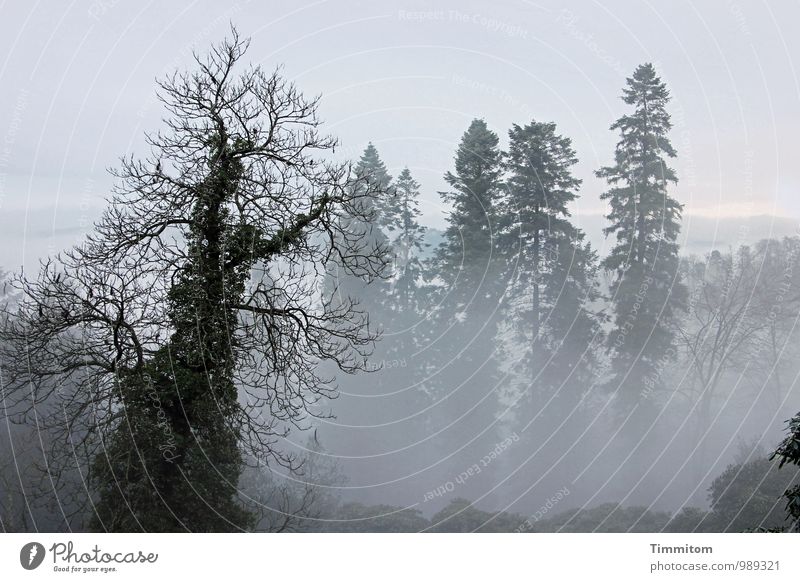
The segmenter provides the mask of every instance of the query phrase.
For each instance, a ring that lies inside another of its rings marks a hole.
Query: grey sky
[[[680,154],[675,166],[682,180],[675,193],[689,214],[715,216],[781,215],[800,218],[800,166],[795,161],[800,124],[800,86],[792,54],[800,54],[798,36],[791,33],[800,15],[798,2],[572,2],[507,0],[500,2],[323,1],[311,2],[137,2],[114,0],[51,2],[3,2],[0,8],[0,264],[8,269],[75,240],[99,211],[111,182],[105,170],[123,154],[143,151],[142,131],[158,128],[161,113],[153,99],[155,78],[190,64],[190,48],[202,49],[225,34],[230,20],[254,40],[248,57],[270,69],[279,64],[306,94],[323,94],[321,112],[328,130],[342,139],[342,153],[355,158],[371,139],[394,174],[407,164],[424,188],[426,223],[439,227],[443,217],[438,195],[459,139],[472,117],[483,117],[504,141],[509,125],[533,119],[555,121],[563,134],[572,137],[581,162],[575,172],[585,180],[576,213],[591,214],[603,211],[598,196],[604,187],[592,171],[610,161],[616,137],[607,127],[626,110],[619,97],[625,79],[640,62],[653,61],[673,93],[674,143]]]

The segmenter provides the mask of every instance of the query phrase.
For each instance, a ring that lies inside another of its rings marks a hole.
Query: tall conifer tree
[[[384,223],[393,254],[392,295],[395,299],[394,310],[407,312],[416,308],[415,304],[417,299],[415,291],[422,276],[422,268],[421,256],[426,245],[424,239],[426,229],[418,223],[418,219],[421,214],[419,207],[419,185],[413,178],[408,168],[405,168],[398,177],[392,190],[393,196],[387,198],[384,208]]]
[[[602,264],[613,276],[610,291],[615,313],[615,328],[608,338],[612,359],[613,387],[617,390],[622,409],[628,411],[661,386],[661,372],[674,340],[674,322],[676,311],[685,303],[686,291],[678,276],[679,259],[677,238],[679,233],[682,205],[669,195],[668,186],[677,182],[677,175],[668,162],[677,155],[668,137],[672,125],[667,108],[670,97],[667,87],[656,74],[654,67],[648,63],[639,66],[628,80],[621,99],[634,109],[610,126],[621,134],[616,148],[614,165],[600,169],[596,175],[609,181],[610,189],[601,196],[611,207],[607,217],[611,224],[605,230],[606,235],[614,234],[616,243]]]
[[[391,196],[391,178],[375,146],[369,142],[353,171],[360,181],[354,186],[363,192],[358,192],[361,208],[361,214],[358,218],[346,217],[344,226],[346,230],[362,237],[372,249],[381,249],[385,254],[388,250],[388,239],[380,225],[385,219],[383,207],[387,198]],[[367,293],[365,280],[337,268],[334,263],[330,282],[337,287],[337,292],[343,299],[348,296],[365,302]],[[379,187],[383,189],[380,196],[364,196],[362,193]],[[381,281],[371,281],[371,289],[381,286]]]
[[[452,189],[439,194],[452,208],[444,238],[432,261],[432,281],[438,283],[439,294],[435,299],[437,309],[431,320],[433,324],[432,339],[426,352],[430,360],[428,387],[435,396],[431,417],[436,429],[441,431],[438,443],[441,455],[451,455],[481,437],[496,442],[493,429],[497,407],[496,388],[499,380],[494,349],[500,303],[505,287],[500,276],[502,269],[497,246],[498,227],[497,223],[498,205],[502,191],[501,153],[497,135],[489,130],[484,120],[475,119],[464,134],[456,152],[454,172],[446,172],[445,179]],[[449,456],[456,466],[464,463],[465,459]]]
[[[532,390],[531,399],[541,404],[551,398],[551,405],[563,404],[565,413],[574,407],[590,382],[594,361],[590,347],[599,331],[598,317],[590,311],[590,306],[599,296],[596,279],[596,256],[589,244],[583,242],[584,234],[571,223],[568,204],[575,199],[581,182],[572,175],[570,168],[578,162],[569,139],[557,134],[555,124],[534,121],[523,127],[514,125],[509,133],[510,143],[504,166],[508,173],[503,246],[514,274],[514,292],[509,294],[507,325],[513,331],[511,345],[522,345],[522,352],[514,357],[523,361],[520,385],[511,389]]]
[[[383,225],[388,237],[392,256],[392,266],[382,310],[386,318],[384,336],[380,347],[386,358],[385,367],[380,377],[381,383],[395,388],[393,398],[389,403],[395,411],[398,418],[413,418],[416,426],[424,420],[423,410],[430,402],[421,383],[424,377],[423,370],[424,335],[427,304],[424,282],[423,253],[428,245],[425,241],[426,228],[419,224],[418,219],[421,214],[419,207],[420,185],[414,180],[409,169],[405,168],[397,178],[392,189],[392,195],[385,199]]]

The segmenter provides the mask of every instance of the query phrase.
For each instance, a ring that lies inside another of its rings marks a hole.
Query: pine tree
[[[633,112],[620,118],[610,128],[620,132],[621,138],[616,147],[614,165],[599,169],[597,176],[606,179],[611,187],[600,197],[610,204],[610,212],[607,217],[611,223],[605,230],[606,235],[615,234],[616,243],[601,265],[613,275],[610,291],[615,313],[615,328],[608,339],[612,357],[613,386],[617,391],[623,410],[629,410],[662,386],[660,375],[674,340],[673,322],[677,311],[685,303],[686,291],[678,276],[679,263],[677,237],[679,233],[682,205],[669,195],[668,186],[678,181],[675,172],[667,163],[677,155],[667,135],[672,126],[667,107],[670,97],[666,86],[659,78],[650,63],[638,67],[627,83],[622,100],[633,107]]]
[[[388,239],[381,226],[385,214],[382,210],[387,198],[391,195],[391,178],[374,145],[369,142],[353,171],[359,180],[355,186],[360,192],[355,193],[360,203],[360,212],[358,218],[348,217],[344,219],[343,230],[361,237],[369,248],[388,250]],[[335,292],[343,303],[349,297],[365,302],[363,306],[370,312],[367,294],[378,294],[376,288],[382,286],[382,281],[371,281],[371,287],[367,290],[365,279],[340,270],[334,262],[331,267],[329,286],[335,287]],[[377,192],[378,187],[383,196],[365,196],[362,194],[368,190]]]
[[[488,129],[485,121],[475,119],[464,134],[455,156],[455,171],[446,173],[445,179],[452,189],[439,194],[452,208],[443,240],[429,266],[429,276],[439,292],[430,302],[438,307],[431,318],[430,345],[426,351],[429,361],[427,386],[435,399],[430,417],[437,434],[438,460],[447,454],[453,469],[468,460],[456,457],[455,452],[464,449],[465,444],[488,446],[496,441],[495,425],[497,405],[496,389],[499,381],[494,347],[501,299],[505,289],[501,276],[502,268],[497,249],[497,208],[501,194],[501,154],[497,135]]]
[[[555,124],[534,121],[523,127],[514,125],[509,133],[510,143],[504,166],[508,173],[504,221],[503,249],[514,272],[514,290],[509,295],[506,322],[513,332],[513,344],[523,343],[523,352],[514,357],[523,360],[521,390],[532,388],[534,402],[537,395],[564,404],[563,411],[569,412],[590,384],[594,360],[590,346],[600,331],[597,316],[590,311],[590,304],[599,298],[596,279],[596,256],[590,246],[583,242],[584,234],[571,223],[568,204],[575,199],[581,182],[572,175],[571,167],[578,163],[570,139],[557,134]]]
[[[387,197],[383,210],[385,227],[392,255],[392,268],[387,292],[384,296],[382,311],[385,317],[385,331],[380,348],[385,356],[385,368],[379,376],[380,384],[395,388],[393,397],[388,403],[396,412],[397,418],[414,418],[416,422],[424,420],[422,411],[428,403],[428,398],[420,384],[423,378],[421,357],[424,350],[424,323],[426,316],[422,255],[427,245],[424,240],[426,229],[419,224],[419,185],[413,178],[407,167],[397,177],[392,190],[393,196]]]
[[[476,118],[462,137],[455,159],[455,173],[447,172],[444,178],[453,191],[439,193],[444,201],[452,206],[442,245],[437,251],[436,263],[443,278],[452,285],[450,301],[463,309],[473,300],[478,300],[477,290],[483,287],[485,292],[491,285],[491,275],[496,263],[497,253],[495,246],[498,229],[497,220],[497,205],[500,198],[502,180],[501,155],[498,136],[487,128],[485,121]]]
[[[381,188],[381,192],[385,193],[388,195],[373,200],[376,212],[376,221],[382,227],[386,227],[387,219],[384,209],[391,198],[391,191],[392,177],[389,173],[374,144],[369,142],[362,155],[356,167],[356,173],[364,178],[369,182]]]
[[[342,227],[343,231],[360,237],[370,249],[380,249],[386,264],[379,279],[366,278],[342,268],[335,260],[329,265],[326,280],[326,294],[333,297],[334,304],[355,303],[361,311],[367,314],[370,327],[380,338],[366,363],[368,373],[347,377],[342,380],[342,396],[333,404],[331,413],[341,425],[356,427],[379,424],[376,420],[385,409],[383,372],[386,362],[386,331],[391,315],[387,301],[390,285],[392,251],[382,223],[386,220],[384,207],[392,196],[392,178],[374,145],[369,143],[353,169],[360,182],[355,185],[360,190],[355,193],[361,204],[357,217],[344,217]],[[379,429],[355,429],[338,432],[333,428],[327,435],[340,448],[355,454],[365,454],[374,445],[384,450],[389,447],[385,440],[386,432]],[[365,191],[377,192],[377,188],[381,189],[380,196],[364,196]],[[370,435],[368,441],[363,437],[368,430]]]
[[[395,310],[406,313],[416,310],[418,297],[415,291],[421,279],[423,270],[421,259],[425,246],[424,238],[426,229],[418,223],[418,218],[421,214],[419,207],[419,185],[413,178],[408,168],[405,168],[398,177],[393,188],[393,196],[387,198],[383,211],[385,228],[388,234],[393,256],[392,288],[391,295],[394,299],[393,304]]]

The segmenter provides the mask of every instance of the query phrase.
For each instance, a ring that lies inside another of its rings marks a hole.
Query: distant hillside
[[[682,255],[703,255],[715,249],[724,250],[746,244],[752,244],[764,238],[780,238],[799,234],[800,221],[791,218],[763,215],[717,218],[687,214],[683,219],[679,240]],[[582,215],[575,217],[575,221],[584,231],[601,256],[605,254],[605,250],[613,243],[613,239],[606,239],[601,231],[607,226],[607,220],[601,215]]]
[[[750,217],[733,217],[717,218],[687,215],[684,219],[679,239],[682,255],[703,255],[715,249],[724,250],[746,244],[750,245],[764,238],[781,238],[800,234],[800,221],[791,218],[766,215],[758,215]],[[613,240],[605,238],[602,232],[607,225],[605,217],[599,214],[586,214],[573,217],[574,222],[586,233],[587,237],[600,256],[604,256]],[[428,241],[430,246],[426,254],[430,255],[443,239],[443,231],[433,228],[428,228]]]

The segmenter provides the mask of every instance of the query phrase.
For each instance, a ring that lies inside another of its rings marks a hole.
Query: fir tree
[[[384,391],[384,375],[387,359],[387,328],[391,329],[391,308],[387,300],[390,288],[392,252],[388,238],[382,225],[386,220],[385,206],[393,194],[391,185],[392,179],[376,147],[370,142],[353,169],[360,182],[354,186],[358,189],[355,193],[361,205],[357,217],[343,217],[342,230],[365,241],[367,247],[381,251],[385,264],[379,279],[367,278],[342,268],[337,261],[332,261],[328,268],[326,283],[327,291],[333,298],[335,304],[353,303],[369,317],[370,328],[381,336],[365,365],[370,373],[348,377],[342,383],[343,394],[332,407],[332,415],[343,425],[360,426],[374,424],[377,417],[385,410],[386,400],[381,395]],[[346,450],[363,452],[365,446],[378,446],[388,448],[385,438],[387,431],[371,430],[369,443],[364,442],[364,433],[358,429],[339,434],[340,444]],[[376,188],[382,188],[379,196],[365,196],[368,191],[377,193]]]
[[[382,196],[370,198],[368,202],[374,213],[373,224],[380,228],[374,230],[374,236],[378,237],[385,243],[386,239],[380,236],[387,225],[389,220],[386,208],[391,202],[393,195],[391,186],[393,178],[389,173],[374,144],[369,142],[355,168],[355,173],[364,180],[365,184],[371,185],[375,188],[380,190]]]
[[[401,312],[409,312],[416,310],[418,297],[415,292],[422,276],[423,269],[421,257],[425,247],[424,237],[426,229],[418,223],[418,218],[421,214],[419,207],[419,185],[413,178],[408,168],[405,168],[398,177],[392,191],[394,196],[388,197],[384,209],[384,224],[389,237],[393,256],[392,293],[394,309]]]
[[[610,291],[615,313],[615,328],[609,337],[612,360],[613,387],[617,390],[623,410],[628,410],[662,386],[661,372],[674,341],[673,325],[677,310],[685,303],[686,291],[678,276],[679,263],[677,237],[679,233],[682,206],[668,194],[668,186],[677,182],[676,173],[667,163],[677,155],[667,135],[672,126],[667,108],[670,96],[666,86],[659,78],[650,63],[638,67],[627,83],[622,99],[634,110],[617,121],[610,128],[620,132],[621,138],[616,147],[614,165],[600,169],[596,175],[606,179],[611,187],[600,197],[610,204],[610,212],[607,217],[611,224],[605,230],[606,235],[615,234],[616,243],[601,265],[613,275]]]
[[[362,238],[367,246],[374,250],[380,249],[385,255],[388,250],[388,239],[380,226],[385,214],[382,209],[391,193],[391,183],[392,179],[379,155],[376,147],[369,142],[353,171],[358,179],[354,187],[359,191],[354,193],[360,204],[358,217],[343,217],[343,230],[351,234]],[[361,301],[368,312],[373,312],[369,308],[367,295],[371,293],[375,294],[375,288],[381,286],[381,282],[373,281],[369,291],[366,288],[366,278],[354,276],[339,268],[337,262],[332,262],[329,280],[329,285],[335,288],[335,293],[343,303],[351,298]],[[372,196],[364,195],[367,191],[376,192],[377,187],[381,189],[381,196]]]
[[[475,119],[463,136],[455,157],[455,173],[447,172],[444,178],[453,191],[439,193],[444,201],[452,206],[442,245],[437,251],[436,263],[440,270],[440,274],[451,286],[451,301],[463,309],[474,297],[478,289],[491,286],[491,279],[487,280],[496,264],[497,253],[495,246],[498,229],[497,220],[497,205],[500,198],[502,181],[501,154],[497,135],[488,129],[484,120]]]
[[[588,308],[599,296],[596,280],[596,257],[589,245],[583,242],[584,234],[571,223],[568,204],[575,199],[581,182],[572,175],[571,167],[578,163],[570,139],[557,134],[555,124],[534,121],[523,127],[514,125],[509,133],[510,143],[504,166],[508,173],[503,246],[514,274],[514,291],[509,296],[507,324],[514,332],[513,344],[522,343],[523,378],[521,382],[523,391],[532,386],[535,393],[565,404],[567,412],[573,407],[591,381],[590,375],[594,364],[590,346],[599,332],[598,319]]]
[[[439,459],[446,454],[456,466],[466,461],[455,456],[454,452],[464,449],[465,443],[496,443],[495,420],[497,405],[496,389],[498,384],[497,362],[493,349],[499,314],[498,307],[505,289],[501,276],[502,267],[496,246],[498,205],[502,191],[501,172],[501,155],[496,134],[488,129],[485,121],[475,119],[464,134],[455,156],[455,171],[446,173],[445,179],[452,189],[439,194],[452,208],[443,240],[430,265],[431,279],[439,291],[432,301],[438,307],[431,318],[430,343],[426,353],[430,359],[428,388],[435,398],[430,419],[438,433]]]
[[[366,179],[370,182],[382,186],[387,192],[391,183],[392,178],[379,154],[377,149],[372,142],[369,142],[362,155],[356,167],[356,172]]]
[[[421,412],[428,403],[428,398],[420,384],[423,378],[421,357],[424,350],[424,324],[426,311],[422,255],[427,245],[424,240],[426,228],[419,224],[419,185],[413,178],[407,167],[397,177],[392,190],[393,195],[387,198],[384,206],[385,226],[392,255],[392,268],[388,290],[384,297],[382,312],[386,318],[385,331],[381,348],[386,357],[386,365],[380,377],[381,384],[402,387],[391,402],[399,418],[413,418],[422,421]]]

